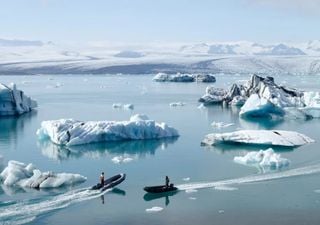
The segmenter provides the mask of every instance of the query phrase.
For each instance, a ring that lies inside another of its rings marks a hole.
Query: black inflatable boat
[[[170,184],[170,186],[163,185],[157,186],[150,186],[144,187],[144,190],[149,193],[161,193],[177,191],[178,189],[176,186],[175,188],[173,184]]]
[[[112,188],[124,181],[126,176],[125,174],[119,174],[114,176],[110,178],[109,178],[104,181],[104,185],[101,185],[101,183],[99,183],[95,185],[90,189],[95,190],[101,189],[99,190],[103,191],[104,191],[104,190]]]

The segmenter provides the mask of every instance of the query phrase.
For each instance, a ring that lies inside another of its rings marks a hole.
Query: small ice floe
[[[203,109],[206,108],[202,102],[197,108],[199,109]]]
[[[111,106],[115,109],[119,109],[132,110],[134,109],[134,105],[132,104],[128,104],[116,103]]]
[[[185,177],[187,178],[183,178],[182,180],[188,182],[186,181],[190,181],[190,177]]]
[[[169,126],[165,123],[159,123],[153,120],[150,120],[146,115],[140,114],[132,115],[129,121],[89,121],[85,122],[72,119],[64,119],[48,121],[44,121],[41,123],[41,127],[37,132],[38,138],[41,140],[49,139],[54,143],[60,145],[65,145],[67,146],[101,142],[109,142],[125,140],[133,140],[156,139],[179,136],[178,131],[172,127]]]
[[[187,104],[183,102],[173,102],[169,104],[171,108],[172,107],[179,107],[184,106]]]
[[[224,214],[226,212],[223,210],[219,210],[218,213],[220,214]]]
[[[226,128],[234,125],[234,123],[230,123],[218,122],[213,121],[211,124],[211,126],[216,128],[219,129]]]
[[[159,212],[163,210],[163,208],[158,206],[155,206],[151,208],[147,208],[145,211],[149,213]]]
[[[55,188],[63,186],[72,185],[79,183],[84,182],[87,178],[78,174],[64,173],[42,172],[35,168],[34,164],[25,164],[21,162],[15,161],[9,161],[8,166],[4,169],[0,175],[0,179],[4,185],[9,186],[14,186],[16,185],[21,187],[40,188]]]
[[[195,193],[199,191],[195,189],[188,189],[184,191],[189,194],[190,193]]]
[[[59,82],[57,82],[54,87],[57,88],[59,88],[63,86],[63,84]]]
[[[8,86],[0,83],[0,116],[7,116],[20,115],[24,113],[29,112],[35,108],[37,107],[37,102],[29,97],[25,95],[23,91],[17,89],[16,84],[12,83]]]
[[[127,163],[133,161],[133,158],[128,157],[124,156],[117,156],[112,158],[112,162],[116,163],[114,164]]]
[[[265,151],[261,150],[257,152],[248,152],[246,155],[242,156],[238,156],[234,157],[234,162],[245,165],[267,167],[271,169],[279,169],[288,166],[290,162],[289,160],[285,158],[281,158],[281,155],[274,152],[275,151],[271,148],[270,148],[266,150]]]
[[[228,191],[232,191],[239,190],[237,189],[239,188],[226,186],[222,185],[218,185],[220,186],[215,186],[214,188],[215,190]]]
[[[198,198],[194,197],[189,197],[190,200],[196,200]]]
[[[276,130],[240,130],[235,132],[223,133],[214,133],[206,135],[200,145],[206,145],[229,144],[246,144],[253,145],[274,146],[293,147],[297,147],[309,143],[313,143],[314,140],[303,134],[296,132],[292,131]]]
[[[316,193],[320,193],[320,189],[317,189],[313,191]]]

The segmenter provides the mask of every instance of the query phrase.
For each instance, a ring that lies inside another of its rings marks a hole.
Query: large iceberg
[[[245,165],[254,166],[258,166],[264,168],[268,168],[272,170],[276,169],[280,169],[289,165],[289,160],[285,158],[281,158],[281,155],[274,152],[275,151],[271,148],[270,148],[266,150],[262,150],[255,152],[248,152],[246,155],[242,156],[238,156],[234,157],[234,161],[237,163]]]
[[[28,112],[37,107],[37,102],[29,97],[26,96],[23,91],[17,89],[15,84],[13,83],[12,83],[8,86],[5,85],[0,83],[0,116],[4,116],[19,115]]]
[[[292,131],[274,130],[242,130],[233,132],[225,133],[215,133],[209,134],[205,136],[201,143],[203,145],[207,145],[228,144],[244,144],[257,145],[272,146],[295,147],[314,142],[314,140],[303,134],[296,132]]]
[[[287,113],[295,117],[312,118],[316,118],[320,117],[320,92],[306,92],[278,85],[274,81],[274,77],[268,77],[264,78],[253,74],[250,79],[244,84],[233,84],[228,91],[223,89],[212,86],[207,87],[205,95],[200,98],[199,101],[205,104],[210,104],[223,103],[231,105],[242,106],[240,113],[240,116],[245,117],[269,117],[273,115],[281,116],[285,116]]]
[[[151,120],[145,115],[137,114],[132,116],[129,121],[91,121],[85,122],[72,119],[64,119],[48,121],[44,121],[41,123],[41,127],[37,132],[39,139],[49,139],[56,144],[69,146],[74,145],[78,145],[90,143],[103,142],[127,140],[157,139],[162,138],[179,136],[178,131],[164,123],[158,123],[153,120]]]
[[[192,82],[196,81],[198,82],[209,83],[216,82],[216,80],[215,76],[208,74],[179,74],[181,73],[174,74],[158,73],[153,78],[154,81],[161,82]]]
[[[15,161],[9,161],[8,166],[4,169],[0,175],[0,179],[4,185],[9,186],[15,186],[35,188],[55,188],[63,186],[72,185],[79,183],[84,182],[87,178],[78,174],[63,173],[43,172],[35,168],[34,164],[25,164],[21,162]]]

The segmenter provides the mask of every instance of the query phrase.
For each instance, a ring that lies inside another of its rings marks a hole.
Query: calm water
[[[77,186],[46,191],[1,187],[0,192],[0,212],[8,212],[8,217],[0,219],[0,223],[63,224],[70,222],[77,224],[236,224],[289,224],[318,224],[320,217],[318,212],[320,205],[320,172],[320,152],[318,143],[320,139],[320,120],[256,121],[246,121],[238,118],[237,109],[214,106],[199,110],[197,99],[205,93],[206,84],[186,83],[160,83],[152,82],[152,76],[103,75],[99,76],[64,76],[0,76],[0,82],[7,83],[14,82],[29,95],[38,101],[39,106],[37,111],[17,118],[0,118],[0,151],[5,163],[9,160],[15,160],[27,163],[33,162],[41,171],[48,171],[78,173],[88,177],[87,181]],[[179,130],[180,138],[154,141],[139,141],[89,145],[69,149],[59,148],[49,142],[41,143],[37,140],[36,131],[40,126],[41,121],[62,118],[73,118],[81,120],[128,120],[134,113],[142,113],[157,121],[163,121]],[[233,131],[237,129],[281,129],[298,131],[315,139],[316,143],[293,149],[277,149],[283,156],[291,161],[290,166],[283,171],[275,171],[278,177],[287,172],[287,178],[267,179],[268,175],[257,168],[240,165],[233,162],[233,157],[259,148],[247,148],[243,146],[203,148],[199,143],[208,132]],[[164,183],[164,175],[168,175],[175,184],[219,181],[228,179],[243,178],[243,184],[233,184],[233,190],[200,189],[196,192],[180,192],[171,196],[160,196],[156,200],[144,195],[143,186]],[[127,173],[127,180],[116,190],[104,194],[104,205],[101,198],[87,193],[85,189],[97,182],[100,172],[104,170],[107,176],[122,172]],[[277,82],[307,90],[320,90],[320,77],[296,77],[280,76],[275,78]],[[238,80],[246,80],[250,76],[218,76],[216,86],[226,87]],[[134,111],[116,110],[112,108],[112,103],[132,103],[135,107]],[[210,126],[213,121],[231,123],[236,125],[220,130],[215,129]],[[116,165],[111,159],[116,156],[130,156],[134,161]],[[247,182],[246,177],[257,174],[261,178],[261,182]],[[187,103],[184,107],[171,108],[168,103],[179,101]],[[157,206],[164,208],[161,212],[147,213],[145,209]],[[291,170],[303,168],[300,176],[291,176]],[[309,174],[312,165],[316,173]],[[184,182],[183,178],[191,178]]]

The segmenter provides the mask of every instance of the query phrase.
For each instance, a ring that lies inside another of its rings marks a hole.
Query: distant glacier
[[[236,74],[246,74],[251,73],[272,75],[276,74],[311,75],[320,75],[320,41],[316,40],[303,43],[291,44],[286,43],[264,44],[244,41],[238,42],[223,42],[188,44],[180,44],[182,43],[164,45],[159,43],[140,45],[136,44],[126,45],[95,45],[89,44],[79,47],[59,45],[51,42],[0,39],[0,74],[21,74],[25,75],[32,74],[115,74],[119,73],[130,74],[152,74],[161,72],[168,73],[213,73]]]

